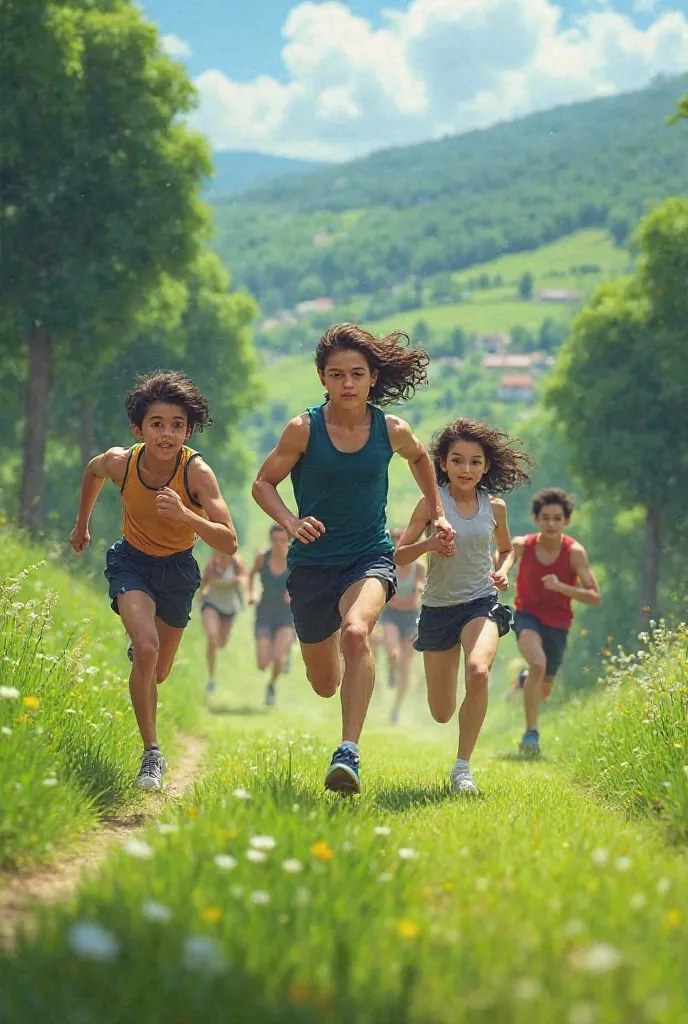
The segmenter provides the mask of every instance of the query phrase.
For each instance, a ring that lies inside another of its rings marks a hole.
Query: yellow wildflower
[[[38,709],[40,703],[37,697],[32,695],[24,697],[23,701],[23,705],[27,708],[33,710]]]
[[[664,927],[668,930],[674,930],[680,927],[682,920],[682,911],[676,908],[672,908],[667,911],[664,916],[662,922]]]
[[[406,940],[411,940],[416,938],[420,931],[419,925],[409,919],[402,918],[396,921],[396,932],[398,936]]]
[[[313,845],[311,852],[312,856],[317,860],[323,862],[327,862],[333,859],[335,854],[334,851],[327,841],[322,840]]]
[[[203,920],[209,923],[216,923],[221,919],[222,913],[221,908],[214,906],[209,906],[201,910],[201,916]]]

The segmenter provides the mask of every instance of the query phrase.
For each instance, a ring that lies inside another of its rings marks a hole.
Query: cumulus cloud
[[[337,0],[317,4],[309,1],[294,6],[283,23],[285,83],[264,75],[247,82],[236,82],[217,69],[206,70],[196,80],[202,102],[194,120],[207,133],[216,149],[251,149],[282,155],[341,161],[388,145],[405,144],[480,127],[555,105],[640,87],[657,74],[688,71],[688,17],[678,10],[663,12],[644,28],[611,9],[590,10],[564,25],[561,10],[552,0],[411,0],[404,11],[386,11],[384,25],[378,29]]]
[[[191,56],[192,52],[191,48],[186,41],[172,34],[168,34],[161,37],[160,43],[162,48],[169,56],[180,59],[185,59]]]

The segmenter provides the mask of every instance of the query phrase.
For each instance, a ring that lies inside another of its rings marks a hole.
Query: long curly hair
[[[441,461],[446,463],[452,444],[459,441],[476,443],[480,445],[490,468],[483,476],[480,486],[494,494],[507,493],[530,481],[529,472],[534,466],[534,462],[530,455],[517,447],[521,442],[483,423],[465,418],[459,418],[435,434],[430,445],[429,452],[434,464],[437,481],[440,486],[445,485],[450,481],[446,471],[442,469]]]
[[[334,353],[350,350],[359,350],[364,356],[372,373],[377,370],[378,378],[368,397],[368,401],[377,406],[383,406],[412,398],[417,388],[424,388],[427,384],[427,368],[430,358],[423,348],[409,348],[410,339],[404,332],[395,331],[380,340],[358,325],[343,322],[328,328],[317,344],[315,356],[316,368],[324,374],[327,363]]]
[[[201,431],[212,423],[208,402],[195,383],[180,371],[168,370],[156,370],[150,373],[138,377],[134,386],[126,395],[125,406],[128,417],[131,423],[141,428],[144,418],[149,407],[157,402],[179,405],[185,409],[190,433],[197,429]]]

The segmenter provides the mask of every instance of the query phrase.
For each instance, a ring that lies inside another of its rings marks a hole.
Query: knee
[[[260,653],[257,657],[257,664],[260,671],[263,671],[268,668],[271,663],[271,656]]]
[[[456,707],[455,703],[452,705],[435,705],[429,703],[430,712],[435,721],[441,724],[446,724],[451,721],[454,715]]]
[[[159,645],[157,637],[146,637],[141,639],[132,641],[132,646],[134,657],[134,661],[151,667],[157,660],[159,649]]]
[[[345,659],[358,657],[363,655],[369,648],[369,636],[367,631],[362,624],[352,622],[347,624],[342,628],[341,637],[341,649]]]
[[[208,646],[213,649],[218,647],[223,646],[218,635],[215,632],[209,631],[207,633],[207,638]]]
[[[388,650],[388,659],[391,665],[395,665],[398,663],[400,656],[400,652],[398,648],[392,648]]]
[[[537,676],[546,671],[547,664],[544,652],[536,652],[528,658],[529,669],[534,671]],[[526,678],[526,686],[528,682]]]
[[[487,692],[489,677],[489,669],[484,664],[471,664],[469,660],[466,670],[466,691],[475,694],[481,694]]]
[[[159,685],[165,681],[169,675],[171,670],[171,665],[159,666],[159,664],[156,668],[156,683]]]

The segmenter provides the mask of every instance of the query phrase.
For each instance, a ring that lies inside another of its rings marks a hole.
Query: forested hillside
[[[358,293],[373,293],[399,283],[409,274],[427,277],[492,259],[506,252],[526,251],[585,227],[608,226],[618,244],[623,244],[642,213],[666,195],[688,190],[688,164],[685,158],[688,124],[671,127],[666,123],[686,85],[686,78],[659,81],[643,91],[559,108],[488,129],[417,146],[381,151],[361,160],[301,176],[282,178],[215,206],[216,248],[240,281],[257,295],[265,312],[325,294],[341,302]]]

